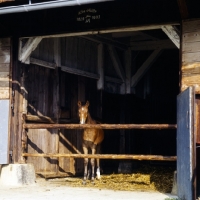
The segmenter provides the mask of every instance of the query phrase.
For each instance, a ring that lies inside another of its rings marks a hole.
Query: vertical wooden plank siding
[[[57,101],[52,99],[54,94],[53,92],[55,75],[54,74],[54,70],[34,65],[26,66],[29,69],[27,73],[28,104],[28,114],[36,115],[41,116],[45,116],[54,117],[54,109],[53,102]],[[56,142],[57,130],[51,129],[49,130],[45,129],[41,129],[37,130],[29,129],[28,132],[28,152],[33,153],[46,153],[52,152],[56,153]],[[34,158],[28,157],[27,160],[28,163],[33,163],[35,168],[35,172],[50,173],[56,173],[57,159],[47,158]]]
[[[65,99],[65,106],[70,108],[70,118],[73,119],[77,119],[77,114],[78,90],[78,80],[77,76],[70,75],[66,73],[65,74],[65,79],[62,74],[62,80],[66,81],[61,83],[61,86],[65,88],[65,93],[61,93],[61,95],[60,100]],[[80,130],[70,130],[62,129],[60,135],[59,152],[62,153],[69,153],[67,154],[74,153],[80,153],[81,149],[78,148],[76,143],[77,141],[77,136],[80,132]],[[60,172],[69,172],[74,175],[77,171],[76,170],[77,163],[74,158],[60,158],[59,161],[59,166]],[[68,101],[68,97],[66,97],[70,95],[70,101]]]
[[[16,51],[12,51],[13,62],[12,65],[12,97],[11,102],[12,108],[11,127],[11,145],[10,149],[12,152],[12,161],[13,163],[17,163],[22,162],[21,155],[22,151],[21,144],[22,143],[21,139],[20,125],[22,128],[21,123],[21,117],[19,113],[20,111],[21,96],[20,93],[21,90],[20,85],[20,76],[21,78],[20,69],[21,69],[20,65],[18,61],[18,52]],[[12,45],[13,50],[18,48],[18,37],[15,37],[11,40],[13,40]]]
[[[196,94],[200,94],[200,20],[191,20],[189,21],[183,21],[182,28],[182,50],[181,48],[182,53],[182,57],[181,74],[182,74],[181,79],[181,91],[183,91],[188,87],[194,85],[195,87],[195,92]]]
[[[60,71],[58,67],[56,67],[56,69],[54,71],[54,81],[53,88],[53,116],[56,120],[56,123],[59,123],[60,104],[60,91],[59,93],[60,88],[59,73]],[[59,148],[60,134],[60,130],[58,129],[54,129],[52,130],[55,137],[55,152],[58,153],[59,153]],[[55,159],[56,163],[55,161],[56,173],[60,172],[59,171],[59,158]]]
[[[97,44],[93,42],[88,41],[81,38],[75,37],[68,37],[64,38],[61,38],[61,64],[64,66],[71,67],[77,69],[79,69],[94,73],[97,73]]]

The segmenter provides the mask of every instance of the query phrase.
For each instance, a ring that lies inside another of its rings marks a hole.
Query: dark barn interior
[[[124,123],[147,124],[168,124],[176,124],[176,97],[179,91],[178,83],[179,81],[179,50],[165,50],[160,56],[149,71],[143,78],[136,88],[136,94],[117,95],[104,92],[103,95],[103,119],[104,123]],[[123,130],[124,135],[122,136],[125,141],[125,147],[120,147],[121,130],[104,130],[109,133],[105,135],[105,139],[102,145],[102,149],[103,153],[113,153],[120,154],[120,148],[122,152],[128,154],[160,155],[171,156],[176,155],[176,130]],[[116,172],[119,165],[119,160],[109,160],[103,162],[110,167],[109,171],[112,170]],[[158,163],[161,165],[172,164],[176,164],[172,162],[144,161],[133,161],[138,164],[145,162],[153,165]]]

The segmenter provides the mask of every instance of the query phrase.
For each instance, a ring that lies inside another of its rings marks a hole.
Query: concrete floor
[[[42,200],[46,199],[51,200],[58,200],[65,199],[80,200],[84,199],[91,200],[124,200],[122,199],[129,200],[159,200],[172,199],[176,199],[177,197],[170,194],[164,194],[156,192],[150,192],[142,191],[144,192],[132,191],[118,191],[102,189],[88,188],[71,187],[69,186],[61,185],[48,181],[43,180],[45,179],[37,179],[35,185],[11,186],[0,185],[0,200],[38,200]]]

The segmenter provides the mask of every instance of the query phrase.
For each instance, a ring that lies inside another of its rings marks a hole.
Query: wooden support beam
[[[96,79],[98,80],[100,77],[100,75],[98,74],[93,73],[78,69],[73,68],[71,67],[61,66],[61,70],[65,72],[78,75],[91,78]],[[106,81],[112,82],[120,84],[122,83],[122,79],[121,81],[120,79],[106,76],[104,77]]]
[[[57,67],[60,67],[61,65],[61,51],[60,38],[54,38],[54,61]]]
[[[19,106],[20,108],[20,115],[21,113],[20,121],[19,125],[21,134],[21,142],[22,152],[27,152],[28,145],[27,138],[27,130],[23,129],[22,123],[23,125],[25,122],[25,117],[28,111],[27,108],[28,101],[28,97],[27,84],[26,86],[27,80],[26,82],[27,74],[27,67],[25,67],[22,63],[21,65],[21,78],[20,83],[21,81],[20,90],[20,102],[21,102]],[[23,156],[21,159],[24,163],[26,162]]]
[[[56,63],[52,63],[38,59],[34,58],[31,57],[30,59],[30,63],[33,64],[44,67],[52,69],[55,69],[56,67]]]
[[[93,73],[78,69],[72,67],[62,66],[61,67],[61,71],[67,72],[68,73],[82,76],[87,77],[94,79],[99,79],[100,77],[100,75]]]
[[[162,25],[158,24],[157,25],[153,24],[148,24],[150,25],[146,25],[140,26],[142,25],[132,27],[124,28],[126,27],[118,28],[109,29],[94,31],[76,32],[60,34],[49,35],[41,36],[39,37],[45,38],[62,37],[78,36],[89,35],[101,34],[110,33],[122,32],[137,31],[152,30],[156,29],[160,29]],[[178,25],[180,24],[176,22],[172,23],[171,22],[169,23],[162,24],[165,25]],[[28,37],[24,37],[21,39],[26,38]]]
[[[17,124],[18,130],[17,134],[18,136],[18,162],[21,163],[25,163],[25,159],[21,156],[21,153],[25,152],[27,148],[27,137],[26,132],[23,127],[24,121],[24,116],[27,112],[27,94],[25,82],[26,74],[25,70],[24,65],[20,63],[19,66],[21,70],[20,71],[20,77],[19,82],[20,84],[18,100],[18,104],[15,103],[15,105],[19,105],[18,106],[18,112],[14,114],[14,117],[17,113],[18,122]],[[15,99],[16,101],[16,90],[15,92]]]
[[[176,161],[177,159],[177,157],[175,156],[170,156],[152,155],[129,155],[109,154],[94,154],[96,155],[88,154],[63,154],[45,153],[41,154],[37,153],[22,153],[22,156],[27,157],[57,157],[74,158],[91,158],[108,159],[125,159],[142,160],[151,160],[168,161]]]
[[[100,77],[97,82],[97,89],[99,90],[103,90],[104,88],[104,47],[102,43],[98,45],[98,56],[97,60],[98,58],[97,63],[98,73]]]
[[[32,129],[57,129],[55,128],[62,129],[83,129],[87,128],[104,129],[161,129],[176,129],[176,124],[25,124],[24,123],[23,128]]]
[[[55,72],[54,70],[53,85],[52,91],[53,95],[53,115],[56,120],[56,123],[59,123],[60,107],[60,90],[59,92],[60,86],[60,74],[59,72],[60,68],[56,67]],[[59,153],[59,149],[60,135],[60,131],[59,129],[55,129],[51,131],[55,134],[55,138],[54,136],[55,142],[55,147],[56,145],[55,152],[58,153]],[[59,158],[57,158],[56,172],[58,173],[59,171]],[[59,54],[56,58],[57,59],[59,58]],[[55,48],[54,49],[55,51]]]
[[[61,70],[65,72],[78,75],[91,78],[99,80],[100,76],[101,75],[93,73],[82,70],[76,69],[71,67],[61,66]],[[49,68],[54,69],[56,68],[56,64],[54,63],[49,62],[42,60],[34,58],[31,57],[30,59],[30,63]],[[106,76],[104,77],[106,81],[112,82],[120,84],[122,83],[122,79],[121,81],[120,79]]]
[[[93,36],[80,36],[81,38],[86,39],[90,41],[96,42],[97,43],[101,43],[106,45],[110,45],[119,49],[123,50],[127,50],[128,47],[129,46],[123,43],[119,43],[119,41],[113,39],[107,38],[99,35],[95,35]]]
[[[165,33],[172,41],[176,46],[179,50],[180,48],[180,36],[177,30],[174,26],[169,25],[167,26],[162,26],[163,33],[164,31]]]
[[[57,119],[56,118],[52,118],[45,116],[29,115],[24,115],[24,120],[29,123],[31,122],[34,123],[32,122],[41,123],[50,123],[55,124]],[[75,123],[79,121],[78,118],[73,118],[75,119],[59,119],[59,123]]]
[[[25,115],[25,121],[29,121],[30,123],[30,121],[34,122],[47,123],[56,123],[56,119],[55,118],[53,119],[49,117],[45,116],[41,116],[31,115]]]
[[[124,154],[126,151],[126,139],[125,132],[128,132],[124,129],[120,129],[119,131],[120,135],[119,140],[119,152],[120,154]],[[120,116],[120,123],[123,124],[125,123],[126,119],[127,115],[126,117],[126,108],[127,104],[126,100],[128,99],[124,98],[120,101],[120,110],[119,108]]]
[[[80,152],[76,144],[73,144],[71,140],[70,142],[71,138],[70,140],[66,137],[64,136],[66,135],[60,134],[60,137],[63,142],[64,140],[64,144],[65,143],[72,149],[73,149],[74,152],[78,154],[81,154],[81,150]],[[82,139],[81,141],[77,141],[77,143],[80,142],[81,144]]]
[[[125,85],[126,89],[126,94],[130,94],[131,92],[131,71],[132,61],[131,63],[132,59],[132,53],[130,47],[126,52],[125,50],[124,57],[124,62],[126,77],[125,81],[126,87]]]
[[[31,54],[31,52],[35,50],[35,49],[38,45],[42,39],[42,37],[32,37],[31,39],[30,37],[24,46],[23,48],[21,44],[18,46],[20,46],[19,53],[19,58],[18,56],[19,61],[22,61],[20,62],[25,63],[28,58]],[[22,42],[21,40],[20,43]]]
[[[111,59],[113,63],[113,65],[118,75],[123,81],[124,83],[125,81],[125,73],[119,58],[115,49],[113,46],[109,45],[108,48]]]
[[[158,50],[154,50],[153,52],[148,58],[142,65],[131,79],[131,86],[134,87],[136,86],[139,81],[144,75],[148,70],[156,59],[160,54],[162,50],[163,49],[156,49]]]

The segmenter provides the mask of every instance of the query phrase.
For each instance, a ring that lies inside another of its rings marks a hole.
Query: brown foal
[[[104,138],[104,133],[102,129],[98,129],[93,128],[89,129],[84,129],[83,134],[83,138],[82,145],[84,154],[88,154],[89,149],[91,150],[92,154],[94,154],[99,153],[100,147],[100,145]],[[80,124],[97,124],[95,120],[92,119],[88,110],[89,105],[89,101],[87,101],[85,105],[82,105],[80,101],[78,101],[78,112],[80,120]],[[84,173],[83,184],[86,184],[86,180],[88,176],[89,178],[88,165],[88,158],[84,158]],[[92,175],[91,179],[93,183],[94,181],[95,161],[95,159],[93,158],[91,158],[92,174]],[[100,163],[98,158],[97,160],[97,177],[99,180],[100,176]]]

